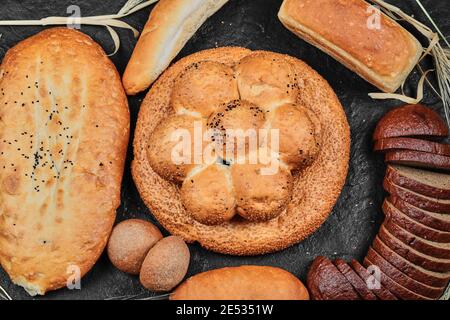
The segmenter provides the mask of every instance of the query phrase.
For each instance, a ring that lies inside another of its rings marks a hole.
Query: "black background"
[[[241,46],[253,49],[260,49],[289,54],[305,61],[320,73],[333,87],[345,109],[352,131],[351,159],[349,175],[341,195],[330,217],[317,231],[304,241],[281,252],[256,257],[235,257],[218,254],[205,250],[196,244],[190,245],[191,259],[188,276],[204,271],[221,267],[246,264],[269,265],[282,267],[304,280],[310,263],[318,254],[333,258],[340,257],[348,260],[354,258],[362,260],[383,218],[380,208],[384,195],[381,184],[385,169],[382,157],[372,151],[371,135],[377,122],[383,114],[394,106],[401,105],[399,101],[374,101],[367,94],[377,90],[327,55],[301,40],[284,28],[276,16],[282,0],[231,0],[203,25],[180,53],[177,59],[203,49],[219,46]],[[141,286],[137,277],[124,274],[113,267],[104,253],[93,269],[82,280],[82,289],[72,291],[65,289],[52,292],[37,299],[103,299],[126,296],[148,297],[155,295]],[[49,16],[67,16],[66,10],[69,5],[74,4],[80,6],[82,16],[99,15],[116,13],[127,0],[103,0],[99,1],[85,0],[22,1],[2,0],[0,8],[0,20],[23,19],[37,19]],[[130,166],[132,151],[130,143],[122,190],[122,203],[117,212],[117,221],[137,217],[156,222],[141,200],[131,177]],[[6,51],[20,41],[40,31],[44,27],[0,27],[0,58],[2,59]],[[421,0],[445,36],[450,36],[449,0]],[[119,52],[111,58],[122,74],[136,41],[130,31],[116,29],[120,35],[121,45]],[[106,52],[113,52],[114,46],[105,28],[82,26],[81,30],[91,36],[102,45]],[[388,0],[392,4],[397,5],[423,22],[430,24],[414,0]],[[24,290],[12,284],[5,273],[0,269],[0,283],[14,299],[30,299]],[[123,19],[141,31],[152,6]],[[443,114],[442,104],[427,86],[423,102]],[[133,131],[143,93],[129,99]],[[414,71],[404,89],[407,94],[414,95],[419,74]],[[425,67],[432,67],[429,61],[425,61]],[[425,44],[417,32],[413,32]]]

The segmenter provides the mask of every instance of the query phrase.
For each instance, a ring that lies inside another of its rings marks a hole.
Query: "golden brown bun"
[[[280,215],[285,208],[290,199],[292,191],[293,181],[290,171],[275,159],[272,158],[274,167],[260,163],[256,164],[252,164],[248,161],[244,164],[233,164],[231,167],[231,175],[236,195],[237,207],[237,211],[239,215],[250,221],[266,221],[274,218]]]
[[[147,150],[148,156],[148,160],[156,172],[161,176],[167,179],[177,181],[183,181],[188,173],[195,165],[195,158],[196,150],[194,146],[194,131],[196,123],[206,129],[206,121],[200,118],[196,118],[186,115],[176,115],[163,120],[161,124],[155,129],[149,138]],[[180,135],[184,132],[190,134],[191,140],[190,156],[181,149],[174,154],[173,151],[178,150],[175,146],[183,147],[183,141],[187,141]],[[198,148],[198,155],[203,155],[203,149]],[[204,147],[208,141],[205,141]]]
[[[0,152],[0,263],[14,283],[23,286],[32,296],[63,287],[79,272],[82,276],[91,269],[104,249],[114,223],[116,210],[120,203],[120,190],[129,133],[129,115],[126,98],[117,71],[100,46],[84,33],[64,28],[56,28],[46,30],[23,41],[8,51],[0,68]]]
[[[271,59],[267,59],[265,53],[261,52],[254,52],[243,59],[236,65],[236,75],[241,98],[249,101],[267,110],[284,103],[295,103],[297,98],[298,89],[297,78],[294,68],[290,62],[282,57],[275,56]]]
[[[159,122],[170,114],[170,98],[174,79],[189,65],[195,62],[207,60],[220,62],[232,66],[252,51],[241,48],[220,48],[204,51],[185,57],[168,69],[154,85],[143,102],[139,114],[134,143],[134,159],[132,165],[133,177],[142,198],[159,222],[169,231],[184,238],[188,242],[198,242],[203,246],[217,252],[239,255],[255,255],[280,250],[300,241],[312,233],[323,223],[330,213],[340,193],[347,174],[350,148],[350,132],[344,111],[336,96],[325,80],[302,61],[289,56],[268,52],[259,52],[269,59],[287,59],[292,65],[298,77],[297,84],[300,88],[296,103],[312,110],[319,120],[321,125],[322,147],[316,159],[312,165],[294,175],[293,190],[291,199],[284,212],[274,219],[263,222],[252,222],[233,219],[229,222],[220,225],[210,226],[198,222],[189,215],[184,208],[179,191],[177,186],[158,175],[149,163],[146,152],[149,137]]]
[[[178,287],[169,298],[172,300],[309,300],[309,295],[308,291],[302,282],[289,272],[279,268],[266,266],[242,266],[238,267],[228,267],[200,273],[189,278]]]
[[[217,109],[222,104],[239,98],[239,94],[237,86],[237,82],[232,68],[221,63],[210,61],[202,61],[189,66],[176,78],[172,94],[171,105],[178,114],[183,113],[193,114],[198,116],[207,117]]]
[[[225,4],[228,0],[160,0],[153,9],[136,45],[123,77],[123,85],[128,95],[132,95],[136,94],[148,88],[168,66],[185,45],[192,36],[205,21]]]
[[[121,271],[132,274],[139,274],[143,262],[149,250],[163,237],[159,229],[151,223],[144,220],[136,219],[130,219],[122,222],[115,226],[108,241],[107,250],[108,256],[113,265]]]
[[[149,251],[142,265],[140,273],[140,281],[143,286],[149,290],[154,291],[170,291],[182,281],[188,270],[190,259],[190,254],[189,249],[185,243],[180,237],[174,236],[169,236],[156,243]]]
[[[380,26],[376,26],[376,14],[374,8],[370,9],[370,4],[362,0],[284,0],[279,12],[278,16],[283,25],[301,38],[322,50],[381,90],[388,92],[395,92],[404,81],[417,63],[424,50],[418,40],[396,22],[383,13],[380,13]]]
[[[181,198],[186,209],[196,221],[208,225],[213,225],[222,223],[230,220],[235,214],[235,197],[233,187],[230,176],[229,168],[220,164],[214,164],[207,166],[198,166],[191,171],[184,181],[180,191]]]
[[[315,113],[302,106],[293,104],[285,104],[270,111],[268,115],[271,129],[279,129],[279,150],[281,154],[281,159],[293,168],[300,168],[308,166],[315,160],[320,150],[321,133],[320,132],[320,124]],[[272,141],[269,138],[269,147]]]
[[[245,100],[233,100],[220,106],[217,111],[211,114],[208,120],[207,125],[208,129],[213,130],[212,139],[217,144],[223,145],[221,153],[218,145],[216,149],[218,154],[223,154],[223,158],[227,159],[229,158],[234,159],[236,155],[245,153],[252,138],[256,149],[258,145],[258,130],[264,126],[265,122],[265,116],[263,110],[257,106]],[[227,130],[233,130],[235,136],[234,137],[227,134]],[[246,134],[248,131],[249,135]]]

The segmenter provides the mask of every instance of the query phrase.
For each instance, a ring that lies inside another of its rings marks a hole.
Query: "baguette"
[[[133,52],[130,60],[123,76],[123,85],[128,95],[134,95],[148,88],[168,66],[185,45],[192,36],[206,20],[223,6],[229,0],[160,0],[152,11]]]
[[[309,300],[309,294],[303,283],[292,274],[282,269],[268,266],[242,266],[238,267],[228,267],[204,272],[191,277],[181,284],[173,293],[170,297],[171,300]]]
[[[417,63],[423,50],[419,41],[397,23],[384,14],[380,13],[380,28],[368,28],[372,13],[367,2],[360,0],[285,0],[280,9],[278,16],[284,26],[301,38],[325,52],[368,81],[384,92],[395,92],[404,81]]]

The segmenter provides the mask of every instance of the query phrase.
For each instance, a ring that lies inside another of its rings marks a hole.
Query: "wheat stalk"
[[[382,0],[369,0],[380,6],[386,14],[397,20],[402,20],[407,22],[413,26],[428,39],[429,43],[418,63],[418,68],[421,72],[422,76],[418,84],[417,93],[415,98],[407,96],[403,94],[375,93],[370,93],[369,96],[375,99],[397,99],[412,104],[420,102],[423,98],[423,88],[425,80],[438,95],[443,103],[447,124],[450,128],[450,47],[447,40],[423,5],[420,0],[416,0],[416,2],[427,17],[437,32],[435,32],[430,28],[407,14],[397,7],[387,3]],[[435,70],[429,70],[424,72],[420,66],[420,62],[428,55],[432,55],[435,66]],[[436,89],[427,78],[427,74],[432,71],[436,71],[437,78],[438,82],[439,90]],[[441,39],[448,47],[444,48],[441,43]]]
[[[132,31],[135,37],[139,37],[139,31],[127,23],[120,20],[122,18],[132,14],[144,8],[149,6],[158,1],[159,0],[128,0],[118,13],[110,15],[91,16],[78,18],[68,17],[48,17],[37,20],[6,20],[0,21],[0,26],[28,26],[33,25],[37,26],[58,25],[66,25],[75,23],[82,25],[92,25],[105,27],[108,31],[114,43],[115,49],[110,55],[114,55],[120,49],[120,39],[117,33],[112,27],[128,29]]]
[[[0,300],[12,300],[11,296],[10,296],[4,288],[0,285]]]

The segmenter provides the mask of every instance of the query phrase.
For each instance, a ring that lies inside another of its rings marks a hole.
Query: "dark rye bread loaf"
[[[390,180],[396,185],[413,191],[426,196],[441,199],[450,199],[450,175],[448,174],[440,173],[414,168],[397,165],[388,165],[386,172],[386,179]]]
[[[379,231],[378,235],[379,239],[394,251],[409,261],[425,269],[432,271],[445,273],[446,272],[450,272],[450,259],[441,259],[432,257],[421,253],[404,243],[397,239],[382,225]]]
[[[450,215],[444,214],[435,213],[418,208],[406,202],[395,196],[391,195],[387,199],[387,201],[400,211],[405,214],[412,219],[422,224],[431,228],[443,231],[450,232]]]
[[[398,150],[408,150],[419,151],[442,155],[446,156],[450,156],[450,145],[440,143],[421,139],[406,137],[394,137],[392,138],[388,138],[382,139],[375,141],[374,146],[374,151],[384,152]]]
[[[307,277],[307,285],[310,293],[313,300],[361,300],[360,296],[357,293],[352,286],[344,276],[333,264],[328,258],[319,255],[313,262],[309,270]]]
[[[357,292],[363,300],[377,300],[376,296],[368,287],[367,283],[361,279],[358,275],[344,260],[340,259],[335,259],[334,264],[337,268],[346,278]]]
[[[426,226],[410,218],[405,214],[394,206],[387,200],[385,200],[382,206],[382,209],[386,219],[391,220],[398,225],[412,233],[424,239],[436,242],[445,243],[450,242],[450,233],[434,229]]]
[[[409,203],[424,210],[440,213],[450,214],[450,200],[441,200],[434,198],[428,197],[399,186],[395,184],[390,180],[385,178],[383,182],[383,186],[386,191],[391,194],[396,196]]]
[[[417,104],[418,105],[405,105],[394,109],[385,114],[381,120],[378,123],[374,132],[373,138],[375,141],[386,138],[397,137],[426,136],[446,137],[448,134],[448,127],[444,121],[437,112],[425,106]]]
[[[352,260],[350,263],[353,269],[363,281],[365,283],[369,286],[371,283],[371,290],[379,299],[384,300],[397,300],[397,297],[394,295],[387,289],[369,273],[369,271],[356,260]],[[373,282],[377,281],[377,283]]]
[[[414,167],[435,169],[442,170],[450,171],[450,157],[442,155],[418,151],[402,150],[398,150],[394,151],[390,151],[385,154],[385,162],[393,164],[405,165]]]
[[[409,277],[405,274],[396,268],[387,261],[379,254],[372,248],[370,247],[366,256],[367,259],[371,261],[380,268],[382,272],[402,286],[415,293],[428,298],[435,299],[439,298],[443,294],[444,288],[431,287],[427,285],[421,283]]]
[[[381,283],[386,287],[399,298],[403,300],[433,300],[431,299],[415,293],[404,287],[386,275],[384,272],[380,271],[380,275]],[[362,264],[368,268],[373,266],[378,267],[376,263],[370,260],[366,257]]]
[[[395,267],[400,270],[411,278],[417,281],[431,286],[440,288],[441,287],[445,288],[449,281],[450,277],[450,273],[440,273],[427,270],[423,268],[412,263],[401,256],[391,249],[386,245],[376,236],[372,244],[372,248]]]
[[[383,225],[394,237],[418,251],[425,254],[429,255],[433,257],[444,259],[450,259],[450,243],[441,243],[429,241],[413,234],[404,229],[393,222],[389,220],[385,220]]]

